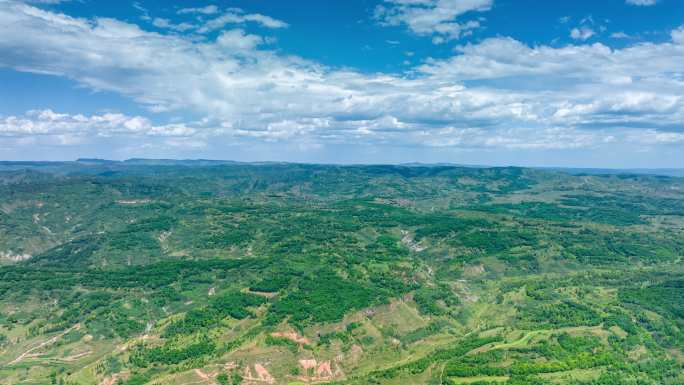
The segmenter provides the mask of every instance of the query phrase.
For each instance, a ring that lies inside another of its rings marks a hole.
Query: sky
[[[0,0],[0,160],[72,160],[78,158],[189,158],[330,163],[450,163],[492,165],[635,168],[684,167],[684,2],[680,0],[592,0],[556,1],[534,0],[246,0],[242,1],[96,0]]]

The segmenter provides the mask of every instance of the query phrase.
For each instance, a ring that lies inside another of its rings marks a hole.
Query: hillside
[[[0,166],[0,384],[310,384],[683,384],[684,374],[684,178],[655,175],[572,173],[539,169],[438,166],[350,166],[202,161],[138,160],[115,162],[86,159],[75,162],[3,162]]]

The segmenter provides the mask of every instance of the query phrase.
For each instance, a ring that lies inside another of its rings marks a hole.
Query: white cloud
[[[80,114],[74,115],[53,112],[51,109],[29,111],[23,116],[0,117],[0,137],[43,136],[54,136],[60,138],[71,137],[69,138],[96,136],[105,137],[121,135],[134,136],[185,137],[198,135],[197,130],[182,123],[175,124],[157,125],[152,124],[149,119],[139,116],[128,116],[118,113],[108,113],[88,116]]]
[[[631,38],[631,36],[623,32],[615,32],[611,34],[610,37],[616,39],[627,39]]]
[[[684,133],[676,132],[661,132],[654,130],[646,130],[642,131],[635,131],[629,132],[626,136],[627,140],[632,142],[655,145],[664,144],[675,144],[684,143]]]
[[[579,28],[573,28],[570,33],[570,37],[571,37],[576,40],[586,40],[592,37],[595,33],[593,29],[588,27],[581,27]]]
[[[471,20],[464,23],[457,22],[457,18],[466,13],[488,11],[492,6],[494,0],[385,0],[384,4],[377,6],[375,10],[375,18],[385,25],[395,26],[404,24],[415,34],[428,36],[433,35],[433,42],[437,44],[453,39],[457,39],[463,35],[468,33],[480,26],[479,21]]]
[[[607,29],[606,25],[602,25],[596,21],[592,15],[587,16],[579,20],[578,25],[570,30],[570,37],[575,40],[585,41],[600,34],[604,33]],[[611,22],[608,20],[603,20],[606,22]]]
[[[241,29],[223,31],[216,40],[216,44],[222,47],[238,50],[251,50],[263,43],[264,39],[260,36],[247,34]]]
[[[51,5],[58,4],[71,1],[73,0],[26,0],[26,2],[31,3],[38,4],[42,4]]]
[[[209,6],[201,7],[187,8],[183,8],[177,11],[178,14],[200,14],[209,15],[218,13],[219,9],[216,5],[207,5]]]
[[[196,31],[200,33],[204,33],[220,29],[230,24],[241,24],[249,22],[258,24],[264,27],[276,29],[289,27],[287,23],[262,14],[244,13],[241,9],[233,8],[222,15],[208,21]]]
[[[671,37],[673,42],[679,44],[684,45],[684,25],[676,29],[671,32]]]
[[[626,3],[630,5],[643,6],[651,6],[656,4],[658,0],[625,0]]]
[[[190,14],[202,15],[197,17],[199,24],[193,24],[188,22],[184,22],[176,24],[170,20],[165,18],[151,18],[147,15],[146,19],[152,21],[152,25],[158,28],[166,29],[181,32],[193,30],[201,34],[221,29],[232,24],[239,24],[254,23],[266,28],[278,29],[288,27],[287,23],[262,14],[246,13],[241,9],[237,8],[229,8],[226,12],[221,15],[205,21],[202,16],[216,15],[219,11],[218,7],[211,5],[206,7],[196,8],[184,8],[177,11],[179,15]]]
[[[599,43],[572,45],[556,48],[541,45],[532,47],[511,38],[490,38],[476,44],[460,45],[452,57],[428,61],[401,74],[365,74],[349,69],[332,68],[311,61],[266,50],[263,37],[237,29],[224,30],[214,41],[170,33],[145,31],[137,25],[107,18],[83,19],[46,11],[16,2],[0,2],[0,66],[66,77],[89,89],[111,91],[127,96],[152,112],[169,111],[182,116],[199,116],[201,120],[194,123],[154,124],[149,118],[113,114],[91,115],[68,115],[45,111],[0,119],[0,134],[5,138],[51,138],[57,143],[73,143],[72,138],[138,136],[142,145],[161,138],[173,138],[176,145],[220,142],[220,137],[237,144],[241,141],[276,142],[307,148],[334,145],[531,149],[570,149],[612,145],[616,142],[677,144],[684,120],[684,29],[672,31],[672,42],[639,44],[616,50]]]
[[[177,24],[172,23],[169,19],[161,18],[154,18],[151,24],[158,28],[167,29],[175,31],[182,32],[193,29],[196,27],[194,25],[185,22]]]

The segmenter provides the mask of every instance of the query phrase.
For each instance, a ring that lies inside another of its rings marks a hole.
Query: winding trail
[[[59,340],[62,337],[73,330],[81,328],[79,322],[56,336],[54,336],[47,340],[34,347],[29,349],[23,353],[11,362],[6,365],[9,366],[16,364],[20,362],[24,359],[30,356],[35,351],[52,344]]]

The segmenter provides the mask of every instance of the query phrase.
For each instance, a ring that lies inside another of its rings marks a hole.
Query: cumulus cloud
[[[469,33],[480,26],[479,22],[474,20],[459,23],[457,19],[464,14],[471,12],[480,12],[489,10],[492,6],[493,0],[385,0],[384,4],[377,6],[374,13],[375,17],[381,24],[390,26],[405,25],[414,33],[420,35],[433,36],[433,42],[440,43],[450,40],[457,39],[463,35]]]
[[[378,141],[388,140],[396,141],[398,137],[408,135],[413,142],[420,143],[424,146],[440,148],[448,147],[524,149],[569,149],[589,147],[616,140],[614,135],[599,131],[586,131],[564,127],[537,128],[521,127],[499,128],[495,130],[479,127],[442,127],[434,129],[419,129],[390,116],[369,120],[357,120],[344,123],[324,118],[311,118],[284,120],[269,123],[261,129],[245,129],[229,126],[219,127],[207,126],[200,122],[195,126],[180,123],[156,125],[145,117],[111,113],[92,115],[58,113],[48,109],[29,111],[23,116],[0,117],[0,141],[9,138],[51,138],[50,144],[58,146],[82,145],[95,138],[162,138],[165,145],[191,148],[204,147],[212,137],[229,136],[238,139],[244,138],[275,142],[305,136],[307,140],[300,142],[307,146],[321,146],[319,142],[310,140],[328,136],[335,141],[336,133],[361,139],[373,138]],[[684,142],[684,134],[651,130],[641,131],[627,130],[622,132],[627,141],[651,144]],[[321,135],[322,128],[329,132]]]
[[[32,136],[52,136],[63,137],[67,135],[74,137],[81,137],[98,136],[103,137],[123,135],[128,136],[141,136],[185,137],[198,135],[197,130],[182,123],[161,125],[155,125],[147,118],[140,116],[129,116],[118,113],[107,113],[100,115],[92,115],[88,116],[81,114],[74,115],[55,112],[49,109],[28,111],[24,116],[16,116],[0,117],[0,136],[9,137]]]
[[[328,67],[312,61],[267,50],[261,36],[238,29],[226,29],[213,40],[145,30],[134,24],[106,18],[76,18],[15,2],[0,2],[0,66],[66,77],[90,89],[112,91],[131,98],[152,112],[166,111],[202,117],[195,123],[153,124],[149,118],[111,114],[87,116],[43,112],[0,118],[0,131],[6,138],[61,137],[64,143],[74,138],[136,135],[142,138],[176,138],[166,144],[218,142],[209,138],[293,144],[307,149],[327,145],[399,146],[452,148],[561,149],[589,148],[620,143],[679,144],[684,127],[684,28],[675,29],[669,42],[639,44],[616,50],[599,43],[572,45],[562,47],[530,46],[511,38],[499,37],[457,47],[452,58],[431,59],[403,74],[367,74],[352,70]]]
[[[236,50],[252,50],[258,45],[263,43],[264,39],[260,36],[247,34],[241,29],[223,31],[218,37],[216,41],[216,45],[223,47]]]

